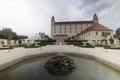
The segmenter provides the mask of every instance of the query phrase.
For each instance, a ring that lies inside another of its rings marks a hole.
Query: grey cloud
[[[82,6],[86,6],[87,5],[96,3],[100,1],[101,0],[82,0],[83,2]]]

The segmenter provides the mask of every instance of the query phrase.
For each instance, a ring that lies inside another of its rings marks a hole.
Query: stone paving
[[[106,49],[95,47],[97,48],[84,48],[78,47],[71,45],[67,46],[69,45],[56,45],[52,46],[48,45],[49,46],[45,46],[40,48],[32,48],[28,49],[22,48],[16,48],[12,50],[11,49],[9,54],[9,50],[0,50],[0,70],[4,69],[12,65],[21,61],[27,57],[35,55],[50,53],[72,53],[86,55],[92,56],[95,59],[112,67],[118,70],[120,70],[120,50],[116,50],[110,49],[104,50]]]

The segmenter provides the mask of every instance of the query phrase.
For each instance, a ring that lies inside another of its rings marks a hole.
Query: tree
[[[13,40],[11,39],[15,40],[24,39],[29,37],[22,35],[17,35],[14,31],[13,33],[12,29],[8,28],[2,28],[4,29],[0,30],[0,38],[2,39]]]
[[[4,36],[7,40],[11,40],[13,37],[13,33],[12,29],[8,28],[3,28],[2,31],[2,35],[4,35]]]
[[[110,32],[102,32],[102,37],[104,37],[103,42],[104,40],[106,45],[107,43],[107,39],[106,39],[110,34]]]
[[[12,32],[13,38],[12,37],[13,40],[17,40],[18,36],[15,32]]]
[[[112,37],[110,39],[109,38],[110,44],[114,44],[114,39]]]
[[[22,35],[18,35],[17,37],[18,41],[20,39],[25,39],[29,37]]]

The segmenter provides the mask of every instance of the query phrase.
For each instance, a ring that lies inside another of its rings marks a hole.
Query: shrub
[[[38,46],[26,46],[23,48],[38,48]]]
[[[108,45],[104,45],[104,49],[110,49],[110,46]]]
[[[42,42],[38,44],[41,46],[52,45],[54,45],[56,41],[54,40],[48,41],[50,40],[45,40],[47,41],[40,41]]]
[[[87,44],[83,47],[88,48],[94,48],[96,47],[88,43],[85,43]]]
[[[109,48],[111,49],[115,49],[120,50],[120,47],[115,47],[117,48]]]
[[[64,42],[68,45],[72,45],[77,46],[85,45],[81,42],[83,41],[73,40],[67,40]]]
[[[25,47],[27,45],[13,45],[13,47]]]
[[[36,46],[34,42],[32,45],[29,46]]]
[[[97,47],[103,47],[105,46],[100,44],[98,45],[94,45]]]
[[[13,46],[9,46],[9,49],[13,49],[14,47]]]
[[[32,44],[28,46],[23,47],[25,48],[38,48],[40,46],[36,46],[35,43]]]
[[[14,47],[12,46],[8,46],[10,47],[6,47],[0,48],[0,50],[12,49],[14,49]]]

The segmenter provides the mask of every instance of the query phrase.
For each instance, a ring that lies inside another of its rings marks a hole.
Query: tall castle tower
[[[55,21],[54,15],[53,17],[52,15],[51,21],[51,25],[54,25]]]
[[[51,37],[53,37],[53,30],[55,22],[55,20],[54,16],[52,16],[51,21]]]
[[[93,22],[95,23],[99,23],[99,19],[97,15],[95,13],[93,17]]]

